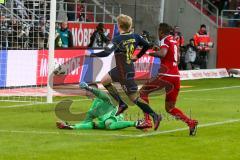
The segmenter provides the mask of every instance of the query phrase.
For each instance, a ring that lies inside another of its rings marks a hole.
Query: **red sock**
[[[171,109],[169,112],[171,115],[182,120],[184,122],[188,124],[191,120],[191,119],[184,114],[181,110],[175,107],[176,108]]]
[[[145,117],[145,121],[151,121],[149,114],[145,113],[144,112]]]
[[[140,98],[146,102],[147,103],[149,103],[148,95],[141,94],[140,97]],[[151,121],[150,115],[146,113],[144,113],[145,119],[145,121]]]
[[[148,95],[140,94],[140,98],[145,101],[145,102],[149,104],[149,102]]]

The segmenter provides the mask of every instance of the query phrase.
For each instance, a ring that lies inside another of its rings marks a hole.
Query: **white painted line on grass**
[[[0,106],[0,109],[13,108],[23,107],[37,105],[42,104],[44,103],[29,103],[31,104],[26,104],[16,105],[4,106]]]
[[[158,131],[144,134],[138,135],[135,137],[145,137],[157,135],[168,133],[172,133],[182,131],[189,130],[189,128],[187,127],[183,128],[181,128],[173,130],[162,131]],[[229,120],[220,122],[216,122],[199,125],[198,124],[198,128],[201,128],[208,127],[221,125],[233,123],[240,122],[240,119],[231,119],[233,120]]]
[[[201,101],[210,101],[225,102],[240,102],[240,99],[234,99],[236,100],[228,99],[220,99],[222,100],[215,98],[201,98]],[[184,100],[197,101],[199,101],[199,98],[188,98],[182,97],[178,99]]]
[[[240,86],[230,86],[228,87],[211,88],[205,89],[189,90],[186,90],[180,91],[184,93],[189,92],[198,92],[207,91],[220,90],[232,89],[236,88],[240,88]]]
[[[50,104],[45,102],[46,103],[36,103],[24,104],[18,105],[4,106],[0,106],[0,109],[15,108],[26,107],[27,106],[42,105],[49,105],[56,104],[62,101],[56,101],[58,102],[54,102]],[[91,100],[89,99],[81,99],[77,100],[71,100],[74,102],[89,101]]]
[[[0,100],[3,102],[9,102],[22,103],[27,103],[28,102],[29,103],[31,101],[22,101],[18,100],[20,101],[16,100]],[[0,97],[1,99],[1,95]]]
[[[15,130],[0,130],[0,133],[12,133],[27,134],[46,135],[65,135],[84,136],[107,136],[122,137],[137,138],[141,138],[146,137],[159,135],[163,134],[179,132],[188,130],[187,126],[186,128],[181,128],[172,130],[160,131],[153,132],[141,134],[117,134],[111,133],[113,134],[105,133],[107,134],[93,133],[81,133],[81,131],[74,132],[71,130],[68,131],[70,132],[64,132],[46,131],[33,131]],[[240,119],[233,119],[229,120],[220,122],[206,123],[207,124],[198,125],[198,128],[201,128],[215,126],[227,124],[233,123],[240,122]],[[108,132],[110,132],[109,130]]]

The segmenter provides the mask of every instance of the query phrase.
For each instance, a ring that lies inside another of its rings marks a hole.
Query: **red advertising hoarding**
[[[90,42],[90,38],[92,34],[96,29],[97,23],[82,23],[78,22],[80,23],[69,23],[68,26],[71,32],[72,32],[73,38],[73,45],[76,47],[87,47]],[[113,38],[114,28],[114,24],[104,24],[104,26],[106,30],[107,33],[109,33],[110,40],[111,39]]]
[[[80,79],[82,73],[85,57],[86,52],[89,52],[86,50],[56,50],[55,55],[54,64],[55,68],[54,77],[54,84],[61,84],[78,83]],[[46,85],[47,83],[48,69],[48,51],[39,51],[38,57],[37,70],[37,85]],[[60,70],[59,66],[63,66]]]
[[[149,56],[146,54],[143,56],[135,62],[135,79],[139,80],[146,79],[150,79],[152,74],[153,73],[151,73],[154,61],[154,57],[150,56]],[[140,51],[141,50],[136,50],[134,54],[135,55],[137,55]],[[148,53],[150,51],[149,49]]]

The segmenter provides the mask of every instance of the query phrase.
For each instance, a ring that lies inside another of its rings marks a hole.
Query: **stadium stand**
[[[239,27],[240,11],[240,1],[238,0],[195,0],[187,0],[190,2],[198,9],[202,11],[201,12],[207,16],[213,21],[216,23],[221,26],[230,27]]]
[[[7,0],[5,4],[0,4],[1,13],[1,17],[0,21],[1,25],[0,31],[1,39],[0,46],[4,48],[11,49],[42,49],[48,47],[48,43],[50,12],[50,0],[39,1],[29,0],[28,1],[22,0],[12,0],[14,1]],[[97,23],[98,22],[107,23],[111,23],[115,22],[115,17],[121,12],[118,4],[113,2],[107,5],[101,1],[97,1],[95,0],[87,3],[83,0],[82,1],[70,0],[62,0],[57,2],[57,22],[59,23],[64,21],[77,22],[82,22],[86,23],[91,22]]]

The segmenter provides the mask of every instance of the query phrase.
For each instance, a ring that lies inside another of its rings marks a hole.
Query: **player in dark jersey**
[[[159,47],[159,51],[151,53],[148,55],[160,58],[161,58],[161,64],[159,72],[157,76],[151,79],[146,83],[143,86],[140,90],[140,95],[142,99],[149,103],[148,95],[152,92],[158,90],[164,89],[166,91],[165,108],[167,112],[178,119],[179,119],[186,123],[189,127],[189,134],[194,136],[196,133],[198,123],[199,122],[190,118],[186,115],[178,108],[176,107],[176,103],[180,88],[180,76],[178,68],[179,53],[177,43],[174,39],[172,35],[170,35],[170,33],[171,27],[167,24],[162,22],[159,26],[159,37],[161,41]],[[148,117],[146,115],[146,122],[148,121]]]
[[[135,75],[135,71],[133,62],[134,62],[139,58],[144,55],[149,48],[149,44],[140,36],[136,34],[131,33],[130,30],[132,26],[132,18],[126,15],[120,15],[117,19],[118,23],[118,27],[120,32],[120,35],[114,38],[112,41],[104,51],[90,55],[92,56],[101,57],[105,57],[109,55],[114,52],[115,56],[116,63],[116,67],[109,71],[107,75],[101,81],[104,86],[109,92],[112,97],[118,102],[119,102],[119,106],[118,111],[116,115],[118,115],[122,113],[128,108],[127,104],[123,102],[116,89],[112,84],[112,82],[119,82],[122,86],[123,89],[131,101],[135,104],[140,108],[141,108],[143,112],[149,114],[153,119],[154,125],[154,129],[157,129],[161,120],[161,116],[154,112],[148,104],[138,96],[138,87],[134,80]],[[139,46],[143,47],[139,54],[135,57],[133,54],[135,50]],[[145,128],[145,126],[142,127]]]

